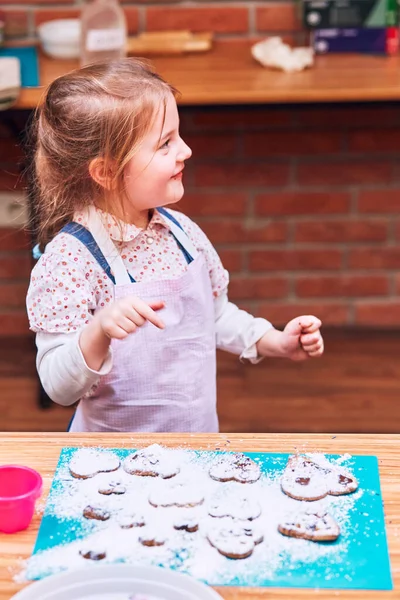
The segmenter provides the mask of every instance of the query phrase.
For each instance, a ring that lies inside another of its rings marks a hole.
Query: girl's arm
[[[43,387],[50,398],[58,404],[66,406],[73,404],[90,391],[93,386],[99,381],[100,377],[108,374],[112,367],[112,352],[110,347],[101,366],[97,371],[89,368],[85,361],[79,345],[80,331],[73,333],[48,333],[40,332],[36,334],[37,356],[37,369]]]

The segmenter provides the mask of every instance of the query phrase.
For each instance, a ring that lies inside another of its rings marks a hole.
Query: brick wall
[[[217,37],[232,36],[255,36],[269,32],[280,32],[297,35],[300,29],[293,2],[249,0],[235,1],[224,0],[217,2],[206,0],[200,0],[188,3],[184,0],[123,0],[122,4],[125,10],[130,33],[133,34],[139,31],[187,28],[193,31],[213,30]],[[75,17],[79,15],[84,0],[0,0],[0,10],[4,12],[7,36],[16,36],[34,34],[35,25],[54,18]]]
[[[230,297],[240,305],[279,324],[303,312],[316,313],[328,325],[384,326],[400,327],[400,245],[400,106],[385,105],[369,105],[214,108],[181,108],[182,134],[194,151],[185,171],[186,195],[180,207],[201,225],[217,248],[231,275]],[[30,267],[27,236],[20,232],[0,230],[0,335],[26,333],[24,299]],[[15,185],[19,150],[4,126],[0,131],[1,189],[10,189]],[[25,113],[17,113],[15,117],[22,121]]]

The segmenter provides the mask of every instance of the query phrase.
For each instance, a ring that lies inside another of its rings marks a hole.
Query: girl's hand
[[[322,355],[324,351],[324,344],[320,329],[322,323],[319,319],[313,316],[300,316],[290,321],[285,327],[283,332],[282,345],[283,350],[286,356],[291,359],[297,361],[305,360],[311,357],[318,357]]]
[[[305,360],[311,357],[318,357],[322,355],[324,351],[324,346],[323,339],[320,332],[321,322],[319,319],[313,316],[300,316],[290,321],[286,326],[282,332],[272,328],[257,342],[257,348],[259,356],[281,357],[285,357],[295,361],[300,361]]]
[[[98,312],[93,319],[106,337],[112,339],[124,339],[130,334],[134,332],[148,321],[157,327],[163,329],[165,325],[156,312],[164,307],[164,302],[160,301],[156,301],[147,303],[139,298],[131,296],[116,301],[111,305]]]
[[[155,312],[164,307],[164,302],[156,301],[147,303],[140,299],[132,296],[119,300],[99,311],[82,331],[79,340],[79,345],[85,361],[90,369],[99,371],[107,355],[111,339],[124,339],[147,321],[162,329],[166,326]]]

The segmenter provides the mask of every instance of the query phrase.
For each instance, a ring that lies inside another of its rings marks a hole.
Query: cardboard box
[[[357,28],[349,29],[330,29],[316,30],[313,33],[313,46],[316,53],[319,54],[349,52],[361,53],[382,54],[392,55],[397,53],[399,49],[399,28],[394,27],[388,28],[369,28],[361,29]]]
[[[398,25],[399,21],[399,8],[397,0],[301,0],[302,19],[305,27],[313,29],[338,28],[373,28],[392,27]]]

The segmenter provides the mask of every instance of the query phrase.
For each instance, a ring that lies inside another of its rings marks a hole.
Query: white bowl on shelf
[[[37,28],[38,35],[45,53],[53,58],[63,59],[78,58],[80,53],[81,24],[79,19],[58,19],[42,23]]]
[[[112,564],[104,565],[100,564],[51,576],[30,586],[13,596],[13,600],[127,600],[131,594],[144,594],[166,600],[223,600],[216,591],[197,580],[166,568],[125,564]]]

